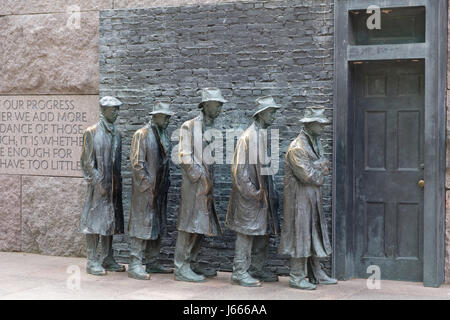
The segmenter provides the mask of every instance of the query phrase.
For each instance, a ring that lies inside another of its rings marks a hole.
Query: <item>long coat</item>
[[[279,249],[279,253],[289,255],[294,258],[308,257],[312,256],[321,257],[326,257],[331,253],[332,249],[329,241],[326,222],[323,216],[321,187],[324,182],[324,175],[328,173],[327,163],[323,155],[322,146],[318,137],[315,144],[313,140],[306,132],[302,131],[298,136],[290,145],[287,152],[286,157],[283,199],[283,210],[284,216]]]
[[[130,158],[132,170],[132,189],[129,228],[129,236],[147,240],[156,240],[161,235],[166,234],[167,218],[167,195],[169,187],[169,175],[170,165],[169,160],[171,149],[170,140],[167,139],[166,146],[162,143],[158,129],[148,124],[135,133],[132,141]]]
[[[278,196],[274,186],[272,175],[261,175],[261,152],[266,152],[266,146],[256,141],[263,142],[258,136],[258,130],[254,122],[241,136],[238,141],[235,151],[231,168],[232,182],[232,187],[226,219],[226,223],[229,228],[239,233],[247,235],[262,235],[275,234],[279,233],[278,212]],[[252,161],[252,155],[256,153],[258,156]],[[258,143],[260,147],[252,148]]]
[[[205,130],[203,120],[203,113],[199,116],[186,122],[181,126],[179,148],[178,154],[181,168],[182,176],[181,195],[178,220],[177,225],[178,230],[187,232],[212,236],[216,236],[222,233],[222,231],[214,204],[213,191],[213,167],[205,162],[203,156],[203,148],[208,144],[203,133]]]
[[[109,124],[102,116],[99,122],[86,130],[83,136],[83,145],[81,159],[81,166],[84,177],[88,184],[87,194],[79,228],[81,233],[88,234],[97,234],[107,236],[124,232],[124,224],[122,200],[121,155],[121,138],[120,133],[113,124]]]

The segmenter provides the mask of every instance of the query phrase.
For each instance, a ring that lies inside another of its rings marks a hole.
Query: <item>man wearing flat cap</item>
[[[146,125],[135,133],[132,141],[130,158],[132,170],[132,193],[129,225],[130,247],[130,262],[128,268],[129,277],[141,280],[150,280],[150,273],[171,273],[172,270],[161,265],[157,259],[160,252],[161,236],[166,235],[167,217],[167,195],[169,187],[170,156],[172,147],[171,142],[166,131],[171,117],[174,113],[170,109],[169,103],[157,102],[153,108],[151,122]],[[143,256],[146,260],[146,268],[143,268]]]
[[[114,124],[118,116],[119,108],[122,103],[116,98],[107,96],[100,100],[101,113],[99,122],[85,130],[83,137],[83,145],[81,159],[81,166],[84,177],[88,184],[86,199],[80,223],[80,231],[86,235],[87,245],[87,273],[94,275],[105,275],[106,271],[121,272],[125,271],[125,267],[117,263],[114,258],[112,244],[114,234],[121,234],[124,230],[122,199],[121,158],[121,135]],[[98,255],[99,240],[101,242],[100,257]]]
[[[324,177],[329,174],[329,163],[324,155],[320,137],[325,125],[329,123],[324,113],[324,107],[319,106],[307,108],[301,121],[305,127],[290,145],[286,154],[283,200],[283,223],[279,249],[279,253],[291,256],[291,265],[289,285],[295,288],[307,290],[314,290],[317,284],[336,284],[336,280],[329,277],[321,268],[319,259],[330,255],[332,250],[328,236],[327,226],[323,213],[321,187],[324,182]]]
[[[264,266],[267,260],[270,234],[279,234],[278,211],[278,195],[275,189],[272,174],[263,171],[263,165],[268,164],[265,160],[267,153],[267,140],[263,135],[264,131],[273,123],[276,110],[280,108],[271,97],[261,97],[256,100],[258,110],[253,114],[254,122],[241,136],[237,143],[231,168],[232,180],[232,187],[226,220],[227,227],[237,232],[236,244],[232,278],[232,282],[243,286],[252,287],[261,286],[261,282],[273,282],[279,280],[276,275],[264,270]]]
[[[203,236],[216,236],[222,233],[214,203],[213,194],[213,181],[214,169],[213,165],[203,157],[203,150],[213,142],[206,137],[205,131],[214,127],[214,121],[220,114],[223,103],[227,102],[223,97],[220,90],[216,88],[204,88],[202,92],[202,101],[199,105],[201,112],[199,116],[186,122],[181,126],[179,148],[179,159],[181,167],[182,177],[181,195],[177,227],[178,231],[174,260],[176,280],[192,282],[204,282],[206,277],[211,277],[217,274],[216,270],[200,265],[197,260]]]

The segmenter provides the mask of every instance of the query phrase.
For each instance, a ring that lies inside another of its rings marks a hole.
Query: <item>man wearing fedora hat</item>
[[[323,149],[320,140],[320,135],[328,121],[324,114],[324,107],[308,107],[301,121],[305,127],[290,145],[286,154],[283,200],[283,223],[279,249],[279,253],[291,256],[291,266],[289,286],[300,289],[311,290],[316,288],[315,284],[336,284],[336,280],[329,277],[321,268],[319,258],[326,257],[331,254],[331,246],[329,241],[327,227],[323,213],[321,187],[324,182],[324,177],[329,174],[329,164],[323,153]]]
[[[121,138],[120,133],[114,124],[118,116],[119,108],[122,104],[117,98],[107,96],[100,100],[101,113],[99,122],[85,130],[83,137],[83,143],[81,159],[81,166],[84,177],[88,184],[85,205],[82,213],[80,225],[80,232],[86,234],[87,248],[87,273],[95,275],[105,275],[107,271],[124,272],[126,267],[117,263],[114,258],[112,245],[113,235],[123,233],[124,225],[122,198],[121,157]],[[99,260],[98,249],[99,240],[101,240],[101,254]]]
[[[214,204],[213,191],[213,180],[214,168],[203,156],[203,151],[211,142],[204,133],[207,129],[213,129],[215,119],[219,116],[223,103],[227,102],[223,97],[221,91],[216,88],[204,88],[202,92],[202,102],[198,105],[202,112],[199,116],[186,122],[181,126],[179,148],[179,157],[182,175],[181,195],[177,227],[178,231],[178,236],[176,244],[174,261],[175,269],[175,279],[180,281],[197,282],[204,282],[206,277],[216,276],[217,272],[198,263],[197,258],[201,247],[201,243],[204,236],[216,236],[222,233],[221,228]]]
[[[167,204],[167,195],[170,183],[169,179],[171,147],[171,142],[166,132],[171,117],[174,113],[170,109],[169,103],[157,102],[152,109],[152,121],[134,133],[131,147],[130,158],[132,173],[132,191],[129,226],[130,246],[130,261],[128,269],[129,277],[141,280],[150,280],[150,273],[172,273],[171,269],[166,268],[159,263],[157,259],[160,252],[161,236],[166,234]],[[145,254],[146,268],[143,268],[143,258]]]
[[[258,110],[253,114],[254,122],[240,137],[237,143],[231,168],[232,174],[232,187],[226,220],[227,226],[237,232],[236,244],[232,278],[231,282],[250,287],[261,286],[261,282],[271,282],[279,280],[276,275],[264,270],[264,266],[267,259],[270,235],[279,233],[278,212],[278,197],[271,174],[267,175],[262,172],[268,147],[263,135],[264,131],[273,123],[276,110],[280,108],[271,97],[261,97],[256,100]]]

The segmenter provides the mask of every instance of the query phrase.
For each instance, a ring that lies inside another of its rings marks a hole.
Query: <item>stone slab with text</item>
[[[85,129],[95,123],[98,119],[98,96],[94,95],[76,96],[0,96],[0,174],[40,175],[53,176],[81,177],[80,158],[83,141],[82,136]]]

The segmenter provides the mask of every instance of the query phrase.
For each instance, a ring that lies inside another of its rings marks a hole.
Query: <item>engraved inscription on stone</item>
[[[93,125],[98,119],[98,96],[0,96],[0,174],[16,174],[62,176],[81,177],[80,158],[83,141],[83,131],[89,126]]]

